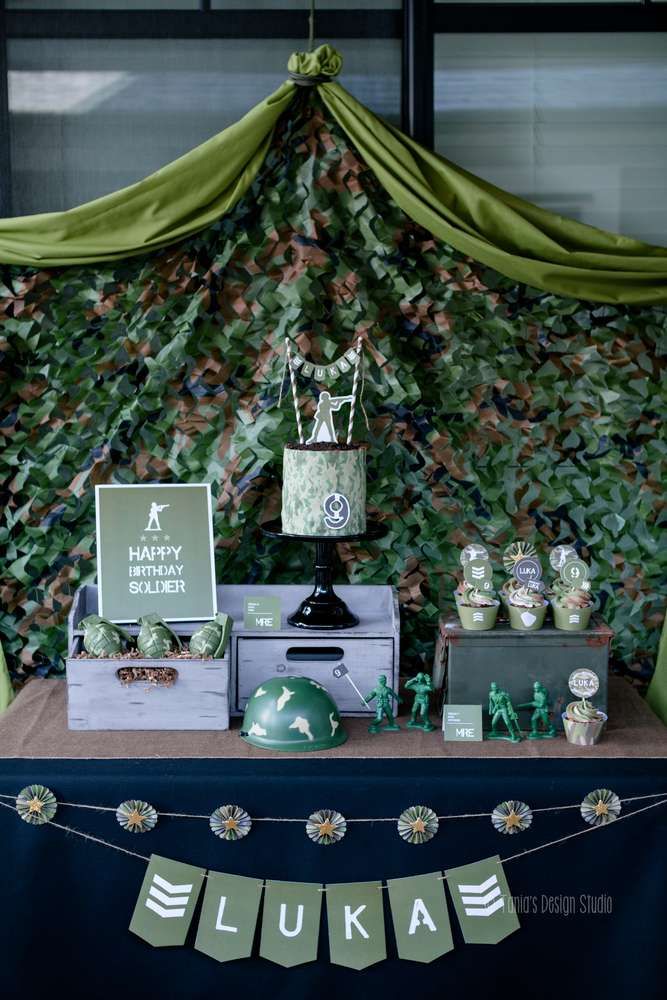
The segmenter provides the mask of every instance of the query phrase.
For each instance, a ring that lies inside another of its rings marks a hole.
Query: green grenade
[[[161,617],[153,612],[139,618],[138,622],[141,627],[137,639],[137,649],[142,656],[149,658],[165,658],[172,650],[174,645],[180,650],[182,646],[181,641]]]
[[[83,642],[84,649],[92,656],[99,657],[110,657],[122,652],[124,643],[130,640],[130,636],[126,631],[110,621],[93,613],[82,620],[78,627],[84,631]]]
[[[229,615],[222,613],[218,613],[213,620],[206,623],[193,634],[189,643],[189,650],[194,656],[219,658],[223,656],[231,630],[232,621]]]
[[[343,727],[338,709],[333,699],[325,687],[317,681],[304,677],[280,675],[262,682],[248,699],[240,735],[245,741],[259,747],[289,751],[313,751],[333,748],[345,742],[347,735]]]

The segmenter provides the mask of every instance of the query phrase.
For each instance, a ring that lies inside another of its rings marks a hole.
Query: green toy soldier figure
[[[374,723],[368,729],[369,733],[375,734],[382,731],[396,731],[401,728],[396,722],[392,710],[392,699],[395,699],[397,704],[402,701],[398,694],[388,687],[386,675],[379,675],[378,684],[364,699],[366,703],[376,700],[376,715]],[[387,725],[381,725],[386,717]]]
[[[414,692],[414,698],[410,720],[407,724],[407,728],[417,728],[431,733],[435,728],[429,718],[429,706],[430,696],[434,690],[431,678],[426,674],[421,672],[406,682],[405,688]],[[418,715],[422,721],[417,721]]]
[[[518,717],[507,692],[499,688],[495,681],[491,683],[489,694],[489,714],[491,721],[491,730],[487,734],[487,739],[500,739],[518,742],[522,739],[518,723]],[[505,723],[508,735],[497,732],[497,726],[500,719]]]
[[[533,708],[534,710],[531,716],[531,730],[528,735],[528,739],[536,739],[551,738],[555,736],[555,728],[550,718],[550,711],[548,690],[538,681],[534,681],[533,700],[518,705],[518,709]],[[543,729],[538,728],[540,721],[543,725]]]

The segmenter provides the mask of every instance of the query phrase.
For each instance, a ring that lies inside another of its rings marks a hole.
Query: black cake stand
[[[286,620],[290,625],[300,628],[312,630],[333,630],[350,628],[359,624],[359,620],[349,609],[345,603],[333,590],[333,579],[336,555],[335,547],[338,542],[373,541],[382,538],[387,532],[387,526],[380,522],[368,521],[365,533],[330,536],[307,536],[283,533],[281,521],[277,519],[262,525],[262,532],[270,538],[296,539],[315,543],[315,585],[313,591]]]

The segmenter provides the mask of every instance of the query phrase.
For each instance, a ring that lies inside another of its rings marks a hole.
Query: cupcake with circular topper
[[[562,714],[563,725],[567,741],[578,746],[593,746],[599,741],[609,716],[593,706],[588,699],[589,695],[593,695],[598,691],[599,681],[595,673],[587,669],[574,670],[569,678],[568,685],[572,693],[580,696],[579,700],[571,701]]]
[[[500,602],[496,598],[492,580],[492,569],[487,550],[479,544],[470,544],[461,551],[460,561],[463,567],[463,579],[459,584],[455,593],[457,609],[462,627],[467,630],[489,630],[494,627]]]
[[[515,542],[507,547],[503,555],[504,567],[513,574],[503,587],[506,607],[509,615],[510,625],[513,629],[523,631],[532,631],[540,629],[544,622],[548,605],[544,592],[544,585],[542,581],[542,568],[533,545],[526,542]]]
[[[587,629],[595,602],[589,578],[590,572],[586,563],[579,558],[575,550],[568,546],[558,546],[554,552],[564,549],[570,550],[566,558],[550,559],[551,565],[558,568],[559,576],[551,586],[550,597],[555,627],[562,630],[577,631]]]

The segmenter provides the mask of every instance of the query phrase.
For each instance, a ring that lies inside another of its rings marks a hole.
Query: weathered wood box
[[[573,670],[586,667],[597,674],[600,684],[599,691],[592,700],[596,707],[606,712],[609,650],[613,632],[600,618],[594,615],[588,629],[578,632],[559,630],[549,624],[537,631],[523,632],[511,629],[508,623],[500,621],[493,630],[485,631],[463,630],[455,613],[441,616],[433,669],[433,684],[442,691],[442,702],[450,704],[483,704],[485,729],[487,725],[488,693],[491,682],[495,681],[508,692],[515,706],[531,700],[534,680],[539,680],[548,689],[552,703],[554,724],[562,730],[561,712],[574,697],[568,689],[568,679]],[[525,727],[531,711],[520,712],[521,725]]]
[[[76,656],[82,651],[82,632],[76,627],[87,614],[97,613],[97,587],[88,585],[77,590],[69,617],[69,640],[66,664],[68,692],[68,725],[71,730],[226,730],[229,726],[230,645],[223,659],[188,659],[184,658],[148,659],[134,658],[130,659],[83,657]],[[143,668],[153,673],[158,669],[169,668],[176,671],[176,678],[169,686],[155,684],[143,679],[127,684],[121,682],[118,672],[122,667]],[[171,626],[180,639],[187,639],[201,624],[196,622],[171,622]],[[125,629],[136,636],[139,630],[137,625],[123,625]]]

